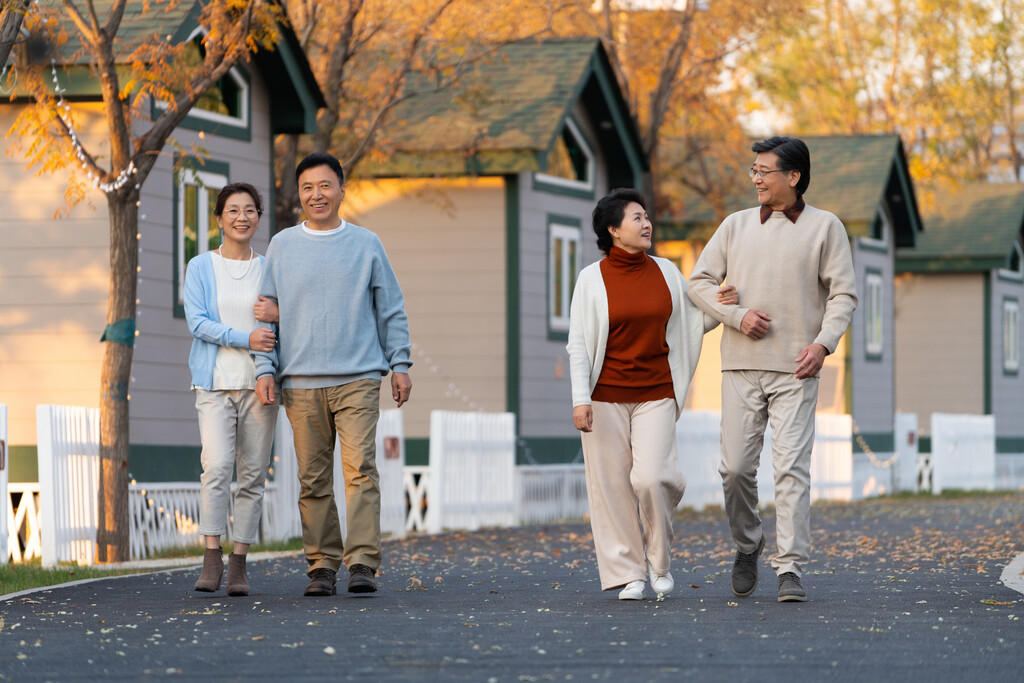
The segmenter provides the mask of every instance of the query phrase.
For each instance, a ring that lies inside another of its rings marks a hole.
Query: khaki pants
[[[253,390],[221,390],[211,391],[195,388],[196,403],[202,446],[201,457],[200,534],[204,536],[224,536],[226,531],[232,472],[237,469],[237,489],[235,494],[231,540],[237,543],[252,544],[257,541],[266,481],[278,411],[277,406],[262,406]]]
[[[380,380],[366,379],[338,386],[316,389],[284,389],[282,395],[288,418],[292,426],[300,485],[299,506],[305,555],[309,565],[307,574],[320,567],[338,572],[342,566],[362,564],[376,570],[381,563],[380,500],[379,477],[375,462],[375,441],[379,410]],[[336,435],[340,441],[347,510],[347,543],[343,542],[334,494],[334,447]]]
[[[766,425],[771,421],[778,553],[771,561],[777,574],[792,572],[801,575],[810,553],[810,463],[815,434],[815,412],[818,388],[818,378],[800,380],[790,373],[749,370],[723,371],[721,439],[722,459],[719,470],[722,477],[726,511],[734,541],[741,552],[753,553],[763,534],[757,509],[758,499],[756,476]]]
[[[602,590],[618,588],[634,580],[647,580],[647,561],[658,575],[669,572],[673,535],[672,520],[675,508],[682,497],[686,482],[679,469],[675,433],[676,405],[674,399],[637,403],[593,403],[593,432],[581,434],[592,529]]]

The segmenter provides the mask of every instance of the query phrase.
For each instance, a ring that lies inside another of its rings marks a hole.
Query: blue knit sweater
[[[364,228],[346,223],[340,232],[320,235],[306,230],[300,225],[286,229],[274,236],[268,248],[260,294],[277,302],[280,312],[277,363],[273,354],[254,353],[257,378],[276,373],[283,388],[319,388],[344,384],[361,379],[382,377],[390,372],[409,373],[411,348],[402,292],[379,237]]]

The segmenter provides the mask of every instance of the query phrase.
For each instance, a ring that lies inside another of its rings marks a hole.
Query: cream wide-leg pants
[[[722,382],[721,461],[719,471],[723,480],[725,507],[733,539],[740,552],[754,553],[763,535],[757,508],[758,498],[756,475],[766,427],[769,421],[772,428],[772,459],[774,474],[778,554],[770,562],[777,574],[793,572],[801,576],[810,554],[810,463],[815,434],[815,412],[818,389],[818,378],[799,380],[791,373],[751,370],[724,370]]]
[[[679,468],[675,435],[676,407],[674,399],[636,403],[593,402],[593,431],[581,434],[592,529],[602,590],[611,590],[636,580],[647,580],[647,563],[661,576],[669,571],[673,536],[672,517],[685,489],[686,481]]]

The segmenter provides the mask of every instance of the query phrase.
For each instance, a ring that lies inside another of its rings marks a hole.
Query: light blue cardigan
[[[189,357],[189,366],[192,377],[192,385],[207,390],[211,390],[218,346],[236,347],[248,349],[250,332],[231,328],[221,324],[217,302],[216,278],[213,267],[213,252],[205,252],[190,260],[186,269],[184,288],[184,307],[187,324],[194,338]],[[254,254],[261,269],[264,261],[263,255]],[[260,326],[274,328],[270,324],[256,323]],[[276,357],[276,350],[269,355]]]

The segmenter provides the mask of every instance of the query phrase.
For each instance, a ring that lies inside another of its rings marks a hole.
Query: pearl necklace
[[[221,247],[218,247],[218,254],[224,261],[225,272],[234,280],[243,280],[250,270],[254,255],[253,247],[250,247],[250,255],[245,269],[239,276],[235,276],[225,262],[232,259],[226,259],[222,254]]]

